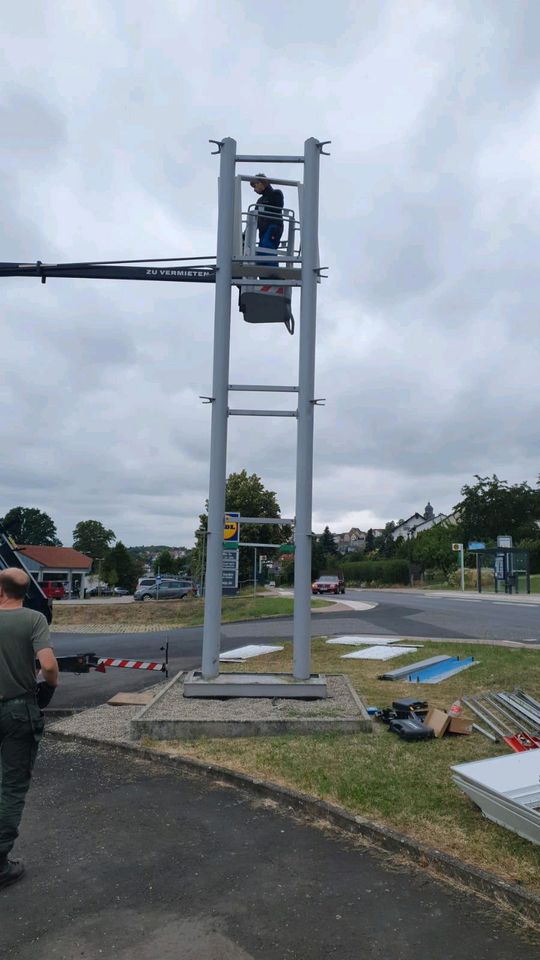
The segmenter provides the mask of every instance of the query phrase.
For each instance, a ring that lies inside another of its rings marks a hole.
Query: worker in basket
[[[259,248],[278,249],[283,230],[283,217],[282,212],[284,204],[284,198],[281,190],[274,188],[264,173],[258,173],[254,179],[250,181],[250,185],[259,196],[255,206],[263,208],[257,217],[257,227],[259,239]],[[279,261],[268,261],[268,266],[277,266]]]

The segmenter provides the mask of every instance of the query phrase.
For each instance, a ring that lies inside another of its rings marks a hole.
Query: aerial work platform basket
[[[292,310],[292,288],[301,284],[301,210],[302,184],[297,181],[272,178],[272,185],[287,185],[298,191],[299,221],[291,208],[280,208],[253,203],[243,212],[241,193],[242,181],[252,181],[253,175],[238,175],[235,179],[235,224],[233,276],[244,281],[239,287],[239,309],[248,323],[284,323],[290,333],[294,333],[294,320]],[[273,219],[283,225],[283,234],[277,249],[262,247],[257,241],[257,221],[261,213],[267,221]]]

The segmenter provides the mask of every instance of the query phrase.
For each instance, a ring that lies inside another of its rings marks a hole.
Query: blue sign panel
[[[477,551],[484,550],[485,548],[485,543],[482,542],[472,541],[468,543],[468,550],[471,551]]]

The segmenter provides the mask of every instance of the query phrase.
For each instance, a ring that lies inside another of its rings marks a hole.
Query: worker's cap
[[[250,186],[254,186],[255,183],[259,182],[268,184],[269,180],[268,179],[264,173],[259,173],[251,180],[250,181]]]

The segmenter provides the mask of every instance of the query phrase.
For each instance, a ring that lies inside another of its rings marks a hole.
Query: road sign
[[[222,589],[237,589],[238,585],[238,550],[223,550],[223,557],[222,580]]]
[[[477,541],[472,541],[468,543],[468,550],[473,552],[478,551],[485,550],[485,543]]]
[[[280,553],[285,554],[290,553],[294,553],[295,549],[295,545],[293,544],[285,544],[281,546],[280,545],[279,551]]]
[[[512,536],[497,536],[497,548],[507,548],[511,549],[513,545]]]
[[[463,544],[459,543],[452,543],[452,551],[457,552],[462,550],[463,548]]]
[[[222,579],[222,589],[228,591],[238,589],[239,555],[240,517],[240,512],[226,512],[225,516],[223,538],[223,556]]]

